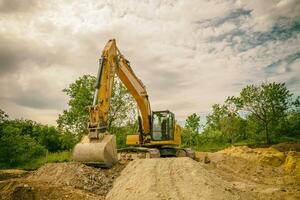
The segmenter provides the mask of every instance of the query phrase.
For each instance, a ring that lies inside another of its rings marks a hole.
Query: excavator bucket
[[[108,134],[103,134],[100,139],[91,139],[87,136],[84,136],[81,141],[81,142],[76,145],[73,150],[73,160],[76,161],[90,165],[109,168],[118,162],[117,155],[116,138],[114,135]]]

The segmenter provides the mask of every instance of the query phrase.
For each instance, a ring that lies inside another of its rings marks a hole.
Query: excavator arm
[[[116,45],[116,41],[112,38],[106,45],[102,53],[101,58],[99,62],[99,68],[98,75],[96,83],[95,91],[93,103],[89,110],[90,115],[89,126],[90,137],[97,138],[99,133],[105,132],[107,128],[108,120],[108,115],[110,104],[110,100],[112,92],[112,88],[113,80],[116,74],[134,98],[137,103],[141,117],[140,118],[140,132],[146,136],[150,134],[151,128],[151,112],[150,103],[148,99],[148,95],[144,85],[137,77],[130,66],[130,64],[119,51]]]
[[[128,90],[134,98],[136,100],[140,113],[139,117],[140,123],[140,132],[144,137],[145,135],[144,140],[149,139],[151,130],[151,109],[150,104],[145,86],[143,84],[136,76],[130,66],[129,62],[122,56],[121,55],[119,63],[119,66],[116,71],[118,76]]]
[[[114,135],[108,133],[107,127],[108,121],[108,114],[110,106],[110,101],[112,93],[112,86],[115,75],[116,74],[120,79],[136,101],[139,109],[140,115],[139,119],[140,123],[140,143],[142,144],[151,139],[151,111],[150,104],[146,90],[143,84],[134,73],[130,66],[129,62],[125,59],[116,46],[116,41],[113,39],[108,41],[102,53],[101,59],[99,61],[99,68],[96,83],[93,104],[89,109],[88,135],[84,137],[80,143],[76,145],[73,151],[73,160],[83,162],[89,164],[97,164],[106,166],[110,166],[117,162],[116,144],[116,140]]]

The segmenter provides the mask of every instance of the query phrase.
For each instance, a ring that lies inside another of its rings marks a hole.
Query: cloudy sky
[[[230,95],[236,95],[247,84],[275,81],[285,82],[290,90],[296,95],[300,95],[300,0],[191,0],[163,1],[155,0],[143,1],[139,0],[91,1],[54,0],[50,1],[24,0],[0,0],[0,108],[6,112],[13,118],[27,118],[44,123],[55,124],[58,114],[67,108],[67,98],[61,90],[83,74],[96,74],[99,55],[108,39],[115,38],[121,51],[131,63],[136,73],[146,86],[151,100],[153,110],[166,109],[172,110],[180,120],[184,120],[186,116],[194,112],[204,115],[208,113],[213,103],[221,103]]]

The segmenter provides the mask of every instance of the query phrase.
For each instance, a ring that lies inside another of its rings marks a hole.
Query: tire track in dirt
[[[157,159],[140,159],[132,161],[122,172],[120,177],[116,181],[112,189],[107,196],[107,200],[117,200],[126,199],[137,200],[141,199],[150,200],[194,200],[209,199],[213,200],[226,199],[241,199],[238,191],[232,189],[232,184],[221,179],[213,174],[208,172],[197,162],[189,158],[159,158]]]
[[[174,167],[174,160],[166,160],[166,162],[162,164],[162,162],[159,162],[159,159],[156,163],[154,170],[155,170],[155,177],[158,195],[161,199],[167,199],[165,200],[172,199],[176,199],[181,200],[179,199],[184,199],[180,191],[180,187],[177,187],[176,182],[175,172]]]
[[[176,189],[175,188],[176,195],[177,193],[176,197],[180,200],[180,199],[184,199],[184,198],[181,191],[179,190],[183,189],[175,183],[179,182],[175,179],[179,179],[175,177],[176,172],[174,166],[174,160],[171,160],[171,162],[169,166],[170,180],[172,186],[172,182],[173,183]],[[180,179],[183,180],[181,174],[178,174]]]

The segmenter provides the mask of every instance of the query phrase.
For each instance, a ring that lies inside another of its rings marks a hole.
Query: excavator
[[[115,39],[111,39],[106,44],[99,60],[99,68],[95,88],[93,103],[89,108],[88,134],[83,137],[80,143],[76,144],[73,150],[73,160],[90,165],[94,165],[102,167],[110,167],[118,162],[118,155],[133,154],[137,153],[143,157],[152,158],[173,156],[180,157],[194,157],[194,152],[189,148],[183,148],[179,147],[181,143],[181,127],[176,123],[174,114],[168,110],[158,111],[152,111],[150,105],[149,98],[145,87],[141,80],[137,78],[129,63],[121,53],[117,47]],[[127,147],[117,150],[116,139],[115,135],[109,133],[107,127],[109,110],[113,84],[115,75],[117,75],[136,101],[139,112],[138,118],[139,126],[138,134],[127,135],[126,142]]]

